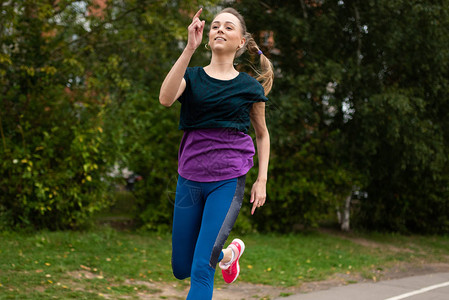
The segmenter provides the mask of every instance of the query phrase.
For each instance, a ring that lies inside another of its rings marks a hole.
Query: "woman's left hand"
[[[255,209],[264,205],[266,200],[266,181],[261,181],[257,180],[252,186],[250,203],[253,203],[251,214],[253,215],[255,211]]]

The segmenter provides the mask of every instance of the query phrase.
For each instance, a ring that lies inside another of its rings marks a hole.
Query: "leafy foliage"
[[[449,132],[448,75],[449,4],[447,0],[425,3],[421,1],[352,0],[338,1],[264,1],[248,0],[234,3],[246,18],[248,28],[275,66],[276,77],[267,110],[267,117],[272,143],[267,205],[250,218],[248,208],[244,206],[236,227],[242,231],[260,230],[289,231],[296,228],[316,226],[324,220],[335,220],[335,212],[349,195],[353,195],[353,224],[364,228],[410,232],[449,232],[449,226]],[[199,5],[197,1],[110,1],[101,9],[95,9],[101,2],[61,0],[13,1],[1,5],[0,34],[0,86],[2,98],[0,105],[0,227],[25,226],[56,228],[75,228],[87,223],[94,212],[112,204],[110,171],[114,165],[129,169],[144,178],[135,185],[135,217],[139,226],[152,230],[167,231],[170,227],[176,180],[176,156],[181,134],[177,129],[179,105],[166,110],[157,101],[161,82],[179,55],[186,40],[191,14]],[[202,1],[206,21],[219,9],[219,0]],[[200,47],[190,65],[206,65],[209,54]],[[247,178],[247,195],[257,172],[251,170]],[[238,59],[242,70],[248,71],[247,56]],[[271,31],[274,38],[274,45],[267,37]]]
[[[1,77],[2,101],[0,105],[0,126],[2,139],[0,173],[0,189],[1,193],[0,212],[1,226],[30,225],[39,228],[71,228],[80,226],[87,221],[92,214],[107,204],[105,177],[108,154],[104,146],[105,137],[102,126],[104,115],[104,99],[79,82],[86,71],[86,65],[80,53],[73,50],[74,37],[82,31],[81,26],[72,26],[56,21],[57,17],[63,19],[74,14],[75,7],[70,5],[56,9],[48,5],[48,1],[33,2],[29,1],[10,1],[8,6],[2,6],[2,30]]]
[[[448,2],[424,3],[417,1],[345,1],[263,1],[246,1],[239,6],[247,18],[249,25],[256,33],[270,30],[274,32],[275,48],[271,55],[280,75],[275,82],[271,119],[269,121],[273,138],[273,155],[271,175],[271,201],[276,208],[270,208],[262,218],[264,227],[289,229],[282,224],[302,223],[307,225],[323,219],[326,211],[331,212],[351,191],[363,196],[356,201],[355,220],[357,225],[372,229],[421,232],[447,232],[449,200],[448,187],[448,154],[447,117],[449,112],[447,103],[448,73],[448,50],[445,46],[448,42]],[[260,14],[267,14],[266,22],[258,22]],[[268,43],[265,52],[273,50]]]
[[[0,117],[2,143],[0,222],[1,226],[27,225],[52,228],[72,228],[80,226],[90,219],[93,213],[112,204],[112,182],[108,175],[113,166],[126,167],[143,176],[143,180],[136,190],[137,206],[134,210],[140,224],[152,229],[167,229],[170,222],[171,203],[167,201],[168,185],[176,169],[176,148],[181,134],[176,131],[177,112],[160,107],[157,99],[161,80],[175,59],[186,35],[189,13],[199,5],[194,1],[107,1],[106,6],[100,1],[43,1],[9,1],[7,5],[2,5],[0,71],[3,100],[1,104]],[[213,1],[203,3],[211,5]]]

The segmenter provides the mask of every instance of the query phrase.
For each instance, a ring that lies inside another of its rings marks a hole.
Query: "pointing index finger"
[[[200,8],[193,18],[193,19],[198,18],[199,18],[200,14],[201,16],[202,10],[204,8]]]

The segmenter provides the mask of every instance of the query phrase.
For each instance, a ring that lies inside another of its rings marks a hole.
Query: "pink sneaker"
[[[239,275],[240,271],[239,260],[245,249],[245,245],[242,240],[238,239],[234,239],[228,247],[230,247],[233,249],[235,257],[233,262],[229,265],[222,264],[220,263],[219,265],[222,270],[222,274],[224,279],[226,283],[232,283],[236,280]]]

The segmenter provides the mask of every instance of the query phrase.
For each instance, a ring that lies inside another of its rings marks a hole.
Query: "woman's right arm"
[[[169,107],[175,102],[184,91],[186,86],[186,82],[183,77],[190,61],[196,49],[201,43],[205,21],[201,21],[199,17],[202,11],[202,7],[195,15],[191,23],[188,28],[188,42],[186,47],[181,55],[168,73],[162,84],[160,91],[159,100],[162,105]]]

